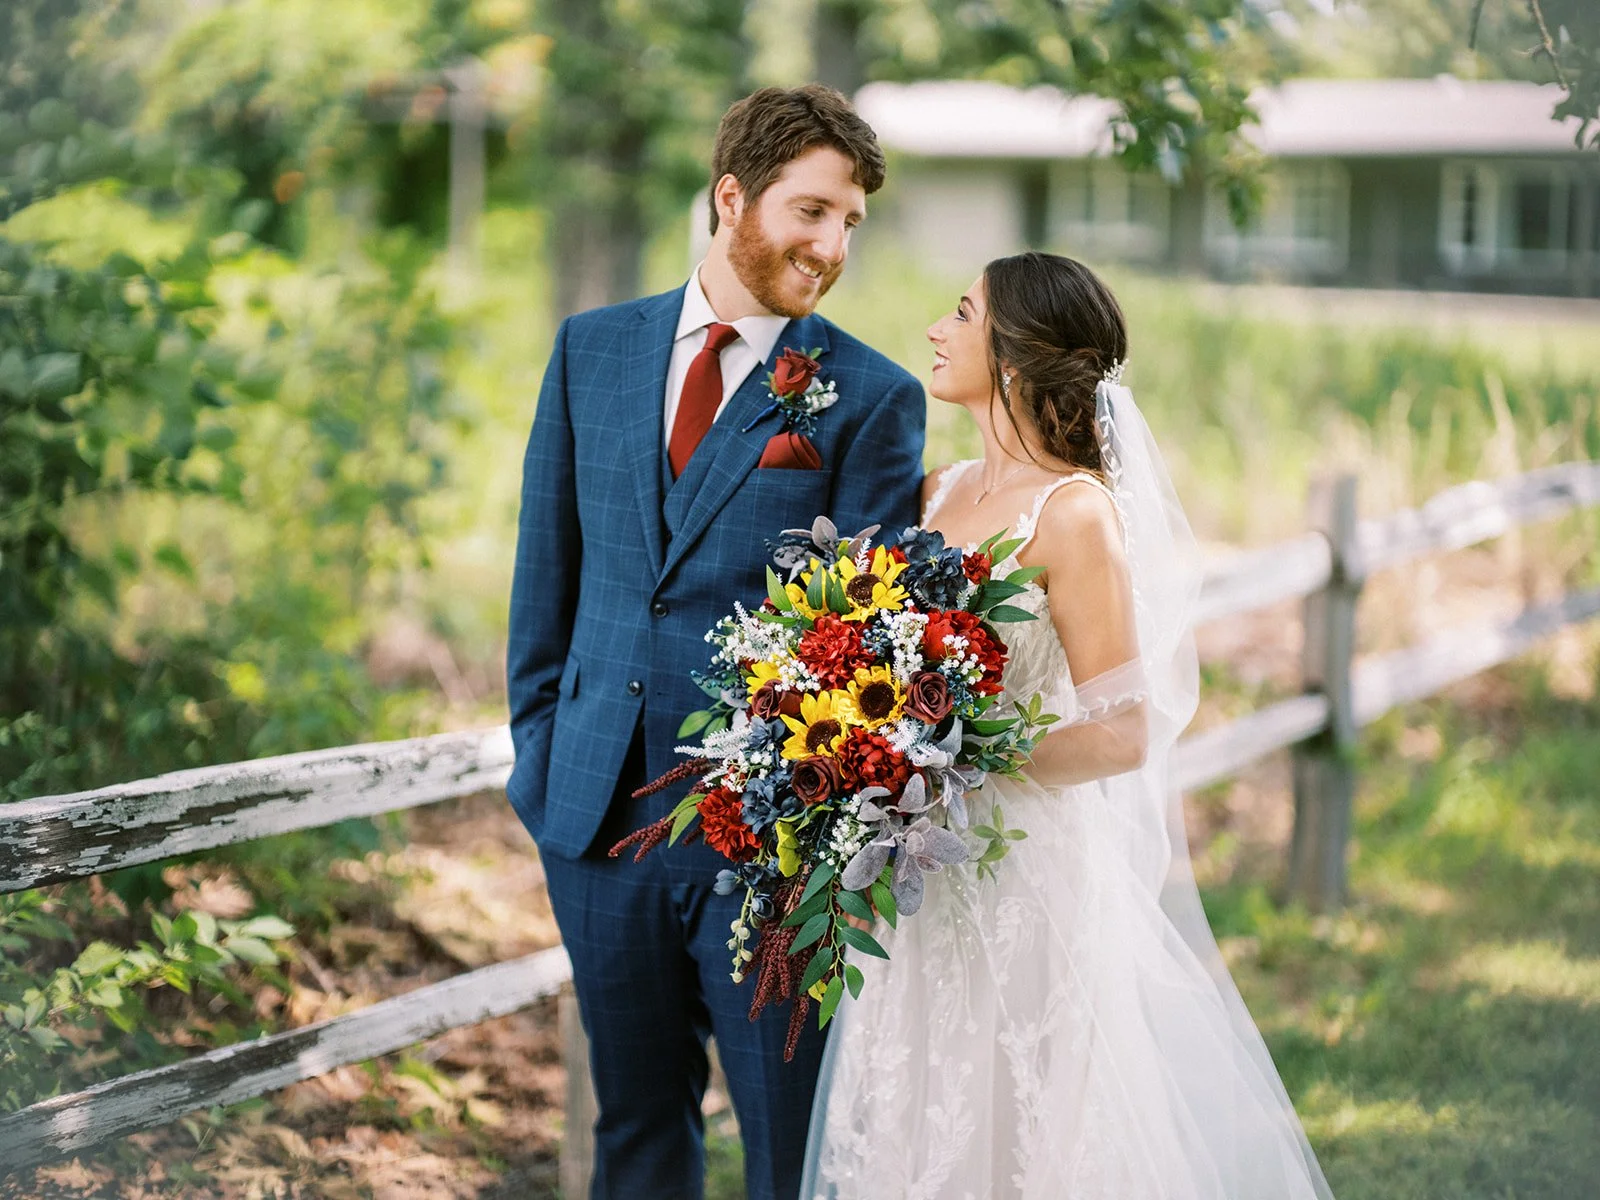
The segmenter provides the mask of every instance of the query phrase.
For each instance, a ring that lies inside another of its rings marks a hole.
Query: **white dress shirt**
[[[668,368],[665,397],[663,445],[669,444],[687,372],[694,358],[705,345],[708,325],[721,322],[703,293],[698,264],[687,285]],[[723,387],[722,401],[718,409],[718,417],[730,398],[752,371],[765,364],[790,318],[773,315],[754,315],[730,322],[740,337],[723,349],[719,357]]]

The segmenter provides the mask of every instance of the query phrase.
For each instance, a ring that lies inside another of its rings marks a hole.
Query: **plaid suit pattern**
[[[909,374],[819,316],[790,322],[768,359],[737,390],[675,483],[662,468],[664,380],[683,291],[569,317],[555,338],[527,448],[508,640],[508,696],[516,761],[506,792],[539,846],[592,1044],[600,1107],[594,1196],[698,1196],[701,1167],[698,1116],[707,1029],[716,1034],[746,1143],[749,1196],[793,1195],[822,1040],[811,1030],[794,1064],[781,1063],[783,1018],[747,1021],[748,990],[728,983],[727,929],[739,902],[710,892],[721,857],[703,846],[676,847],[638,865],[602,857],[612,840],[675,805],[686,785],[634,802],[627,792],[673,766],[680,720],[706,701],[689,676],[709,662],[705,632],[740,598],[752,604],[765,595],[766,540],[826,513],[846,533],[876,523],[893,532],[917,519],[925,413],[921,388]],[[834,380],[841,399],[819,417],[813,437],[824,465],[821,471],[755,467],[765,443],[783,424],[768,408],[766,377],[784,347],[822,350],[823,378]]]

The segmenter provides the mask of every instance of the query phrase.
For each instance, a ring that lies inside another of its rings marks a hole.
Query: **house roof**
[[[1271,157],[1331,157],[1541,154],[1580,153],[1574,142],[1578,121],[1555,122],[1551,114],[1562,93],[1553,86],[1507,81],[1466,81],[1443,76],[1425,80],[1298,79],[1256,93],[1253,98],[1260,121],[1246,131],[1252,142]],[[1046,86],[1023,90],[976,80],[908,84],[870,83],[856,97],[857,107],[889,149],[926,157],[1074,158],[1109,153],[1112,144],[1108,124],[1117,107],[1099,97],[1072,97]]]

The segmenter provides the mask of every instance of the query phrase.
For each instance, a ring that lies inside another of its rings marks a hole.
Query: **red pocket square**
[[[758,464],[759,468],[806,469],[814,470],[822,468],[822,460],[815,446],[804,436],[790,430],[774,435],[767,443]]]

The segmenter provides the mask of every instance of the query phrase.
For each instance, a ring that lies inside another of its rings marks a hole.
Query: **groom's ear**
[[[711,200],[716,210],[720,226],[737,224],[744,211],[745,203],[745,195],[742,186],[732,173],[722,175],[712,190]]]

